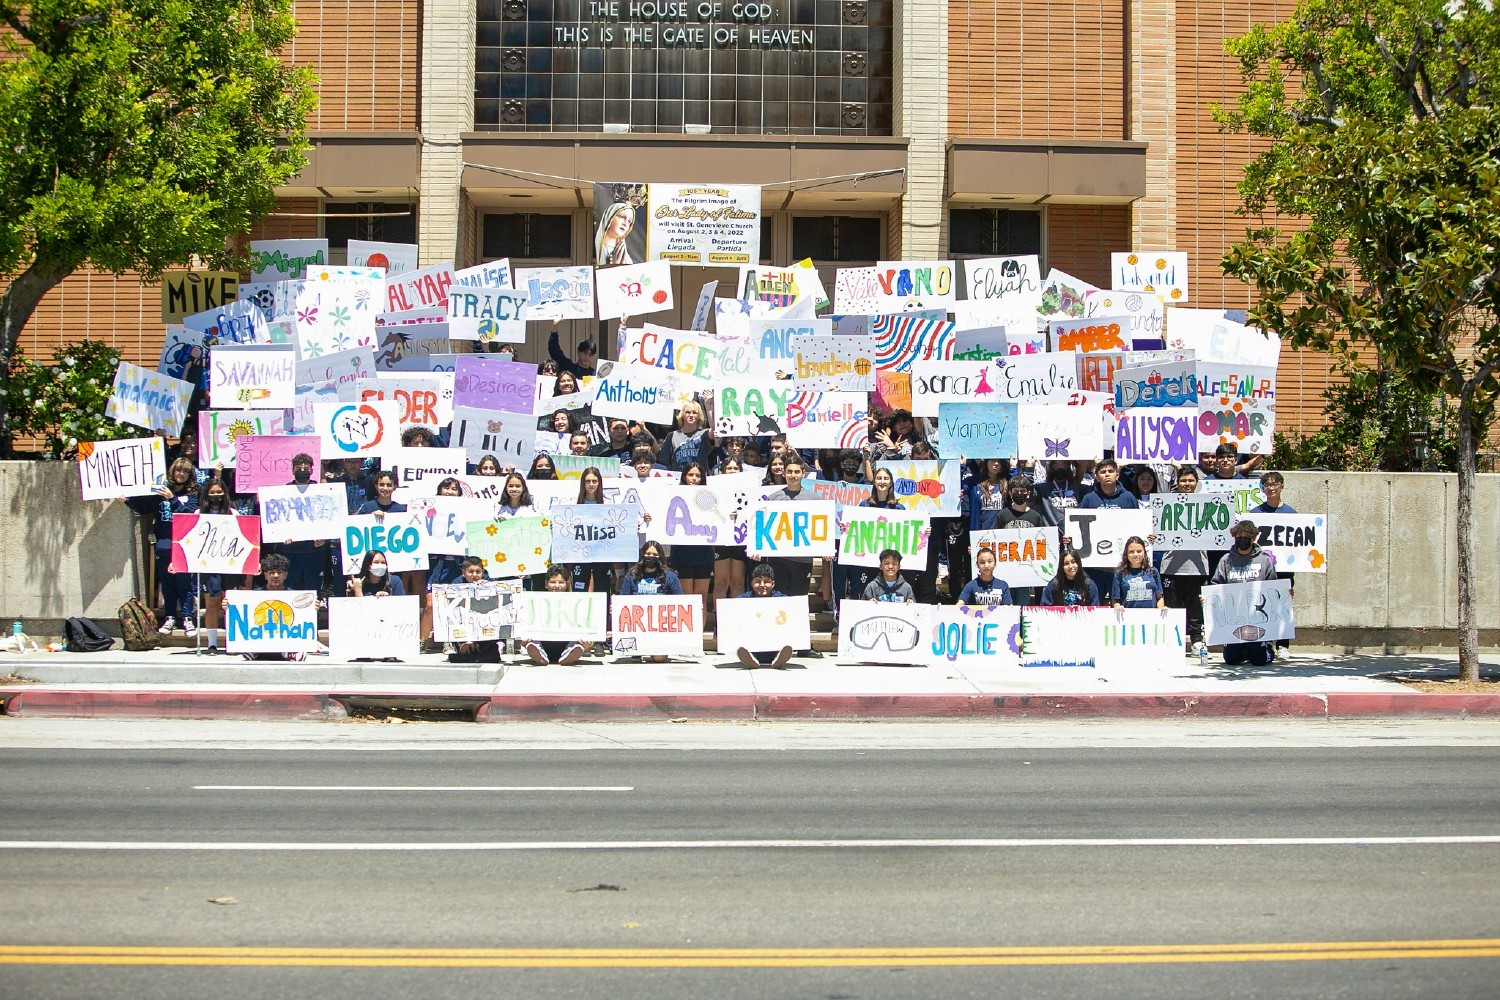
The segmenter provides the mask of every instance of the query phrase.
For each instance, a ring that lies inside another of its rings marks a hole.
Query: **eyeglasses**
[[[883,616],[862,620],[849,629],[850,643],[859,649],[872,650],[883,642],[889,652],[903,652],[916,648],[919,643],[919,631],[916,625],[898,618]]]

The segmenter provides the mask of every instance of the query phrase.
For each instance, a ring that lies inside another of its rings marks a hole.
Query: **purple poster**
[[[1139,408],[1125,410],[1119,414],[1116,435],[1115,458],[1121,462],[1135,461],[1176,463],[1193,461],[1197,456],[1196,421],[1197,409],[1185,407]]]
[[[261,486],[281,486],[292,482],[292,460],[297,454],[305,453],[311,456],[314,465],[313,482],[321,480],[320,451],[321,439],[316,435],[241,435],[235,438],[236,462],[235,487],[240,494],[251,494]]]
[[[468,408],[530,415],[532,411],[538,366],[478,356],[457,355],[455,363],[455,384],[454,406]]]

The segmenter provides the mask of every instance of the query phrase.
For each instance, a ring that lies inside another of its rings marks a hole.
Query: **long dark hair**
[[[555,467],[555,463],[551,456],[544,453],[535,456],[526,478],[538,481],[550,481],[559,479]],[[548,466],[546,474],[539,473],[537,467],[539,462],[545,459]]]
[[[1076,550],[1069,548],[1064,550],[1059,560],[1057,572],[1051,583],[1051,591],[1055,602],[1066,592],[1070,590],[1082,596],[1084,603],[1088,603],[1089,595],[1089,579]],[[1078,568],[1077,577],[1071,580],[1067,578],[1064,564],[1070,556],[1077,564]]]
[[[1129,565],[1128,553],[1132,545],[1139,544],[1143,550],[1143,559],[1142,570],[1151,570],[1151,561],[1149,555],[1144,555],[1146,551],[1146,542],[1141,536],[1129,536],[1122,547],[1122,557],[1116,571],[1122,573],[1132,571],[1133,567]]]
[[[357,576],[361,583],[362,590],[368,594],[371,590],[389,592],[391,588],[392,572],[389,565],[389,559],[386,553],[376,550],[367,551],[362,560],[359,572]],[[384,577],[374,577],[369,573],[374,558],[377,554],[387,559],[387,571]]]
[[[665,547],[659,542],[649,540],[641,546],[638,561],[631,570],[631,574],[637,582],[649,575],[660,577],[663,581],[669,568]],[[655,548],[658,554],[659,562],[659,568],[655,574],[649,574],[644,567],[645,553],[648,548]]]
[[[601,470],[594,466],[589,466],[583,470],[579,478],[579,491],[577,503],[581,504],[588,503],[603,504],[603,478]],[[586,493],[585,482],[591,474],[597,481],[596,491],[597,495],[595,499],[589,499]]]
[[[695,469],[699,472],[700,478],[700,485],[705,485],[708,480],[708,475],[701,463],[697,461],[689,462],[682,470],[679,479],[679,485],[687,485],[687,473],[691,470]]]
[[[212,487],[217,486],[223,489],[224,500],[222,509],[222,513],[231,514],[236,513],[233,501],[233,497],[226,482],[221,478],[214,476],[203,483],[199,490],[198,509],[199,513],[215,513],[220,511],[210,505],[209,492]]]
[[[532,506],[533,502],[526,479],[519,472],[512,472],[505,477],[500,498],[500,506],[512,510],[527,506]],[[514,508],[509,505],[508,487],[512,479],[521,482],[522,490],[519,504]]]

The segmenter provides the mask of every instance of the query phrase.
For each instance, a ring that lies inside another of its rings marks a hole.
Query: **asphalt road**
[[[459,743],[427,751],[360,746],[225,750],[217,748],[4,749],[0,789],[0,997],[464,996],[661,998],[1088,997],[1495,997],[1500,976],[1500,753],[1494,745],[945,747],[941,749],[709,747],[687,741],[677,749],[525,749]]]

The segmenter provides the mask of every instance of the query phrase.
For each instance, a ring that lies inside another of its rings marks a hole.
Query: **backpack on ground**
[[[147,651],[157,649],[159,642],[156,617],[138,596],[133,596],[119,608],[118,615],[125,648],[131,651]]]
[[[100,628],[94,620],[86,617],[72,617],[64,621],[64,636],[67,650],[71,652],[94,652],[108,650],[113,646],[114,640]]]

